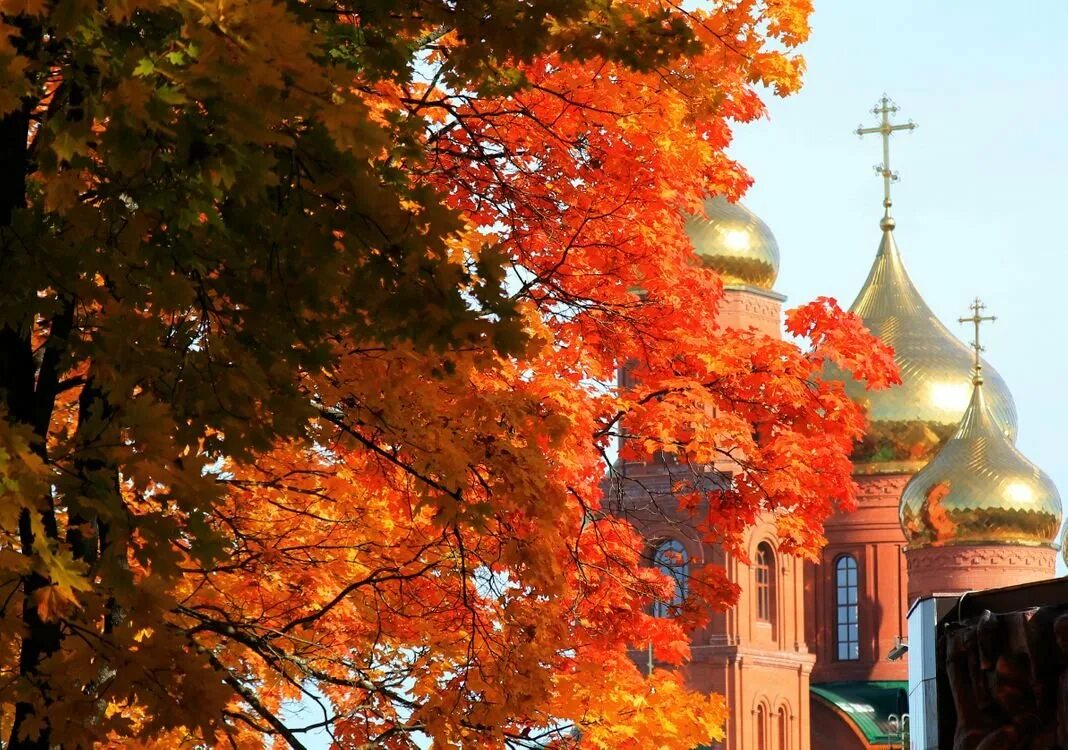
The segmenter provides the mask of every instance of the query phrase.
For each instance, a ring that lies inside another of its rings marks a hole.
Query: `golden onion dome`
[[[1058,491],[1049,477],[1020,453],[995,419],[986,401],[983,384],[977,383],[958,429],[926,466],[913,476],[903,492],[900,507],[900,521],[911,548],[967,544],[1018,544],[1036,546],[1052,546],[1060,527],[1062,507]]]
[[[777,277],[779,266],[779,252],[777,242],[767,225],[753,213],[739,203],[731,203],[720,195],[704,201],[704,214],[687,218],[686,229],[698,257],[704,265],[718,272],[726,286],[749,286],[771,290]]]
[[[848,395],[866,408],[869,424],[868,433],[855,449],[853,457],[858,473],[877,472],[915,471],[934,454],[955,429],[968,405],[971,389],[972,351],[946,329],[927,305],[911,281],[905,269],[893,235],[894,220],[886,216],[882,221],[883,235],[873,267],[850,310],[860,315],[868,329],[893,348],[903,383],[881,391],[868,391],[865,385],[835,367],[829,365],[824,376],[843,381]],[[995,424],[1014,441],[1016,434],[1016,414],[1012,395],[998,373],[984,364],[988,404]]]

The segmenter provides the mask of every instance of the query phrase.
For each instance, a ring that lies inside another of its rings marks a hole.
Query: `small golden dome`
[[[971,400],[957,430],[929,463],[910,480],[902,495],[900,510],[901,524],[910,548],[968,544],[1017,544],[1035,546],[1052,546],[1060,527],[1062,507],[1058,491],[1049,477],[1021,454],[997,423],[986,402],[983,385],[974,385]]]
[[[873,267],[850,310],[861,316],[867,328],[893,348],[903,383],[883,391],[871,391],[836,367],[828,366],[824,377],[843,381],[849,396],[865,407],[869,421],[868,433],[852,454],[858,471],[915,471],[936,452],[939,446],[953,433],[970,401],[972,358],[971,350],[946,329],[927,305],[907,275],[894,239],[892,219],[883,219],[883,236]],[[1016,433],[1016,413],[1011,393],[999,375],[984,363],[987,397],[994,422],[1014,441]]]
[[[754,214],[739,203],[731,203],[720,195],[704,201],[705,214],[687,218],[686,229],[698,257],[704,265],[713,269],[721,275],[725,286],[750,286],[766,289],[773,288],[779,268],[779,253],[776,241],[768,226]]]

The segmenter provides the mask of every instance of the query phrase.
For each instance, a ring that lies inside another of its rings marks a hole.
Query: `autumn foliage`
[[[848,451],[864,425],[856,407],[818,375],[827,357],[879,386],[895,378],[887,351],[830,300],[816,300],[788,317],[798,345],[716,326],[720,281],[694,263],[682,220],[708,194],[740,195],[750,179],[725,153],[733,124],[761,117],[760,85],[785,95],[798,87],[809,0],[742,0],[693,11],[655,0],[336,2],[311,0],[4,0],[0,25],[0,703],[8,747],[303,747],[316,734],[342,748],[481,747],[691,748],[717,737],[725,719],[720,699],[690,693],[670,669],[639,672],[628,652],[652,642],[664,663],[687,658],[687,630],[732,594],[716,570],[695,570],[687,618],[651,618],[648,605],[671,584],[647,566],[637,531],[602,503],[606,462],[625,427],[624,461],[665,454],[700,465],[729,459],[738,471],[729,487],[680,496],[709,539],[730,545],[757,514],[775,512],[786,544],[800,555],[817,550],[826,514],[853,499]],[[625,362],[634,376],[626,387],[607,387]]]

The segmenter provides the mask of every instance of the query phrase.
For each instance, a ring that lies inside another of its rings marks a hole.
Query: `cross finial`
[[[974,361],[973,382],[976,386],[982,384],[982,369],[980,357],[980,353],[984,350],[980,343],[980,327],[983,322],[996,320],[996,316],[984,316],[980,313],[987,307],[977,296],[969,308],[972,310],[972,316],[967,318],[959,318],[959,322],[964,323],[973,323],[974,327],[974,337],[972,345],[974,353]]]
[[[890,208],[892,204],[890,193],[890,183],[898,180],[898,174],[890,169],[889,141],[893,132],[903,130],[913,130],[918,126],[910,120],[905,124],[891,124],[890,115],[898,111],[898,106],[884,94],[877,106],[872,109],[872,113],[880,116],[881,120],[877,126],[866,128],[860,125],[855,132],[859,137],[868,134],[878,133],[882,135],[883,155],[883,163],[874,166],[875,171],[882,176],[884,183],[884,216],[880,223],[881,228],[887,230],[894,228],[894,221],[890,214]]]

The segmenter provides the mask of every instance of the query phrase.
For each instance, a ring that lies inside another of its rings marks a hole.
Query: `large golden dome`
[[[869,431],[852,455],[859,471],[915,471],[936,452],[939,446],[953,433],[970,401],[972,352],[937,319],[913,285],[905,269],[893,236],[893,219],[883,219],[883,235],[873,267],[851,308],[872,332],[893,348],[903,383],[889,389],[873,392],[835,367],[827,367],[826,377],[843,381],[849,395],[867,408]],[[994,423],[1014,441],[1016,433],[1016,413],[1012,396],[1001,377],[984,363],[987,398]]]
[[[705,215],[688,217],[686,230],[702,263],[718,272],[727,286],[749,286],[771,290],[776,279],[779,267],[779,253],[776,241],[768,226],[754,214],[739,203],[731,203],[720,195],[704,201]]]
[[[1020,453],[995,419],[986,402],[983,385],[976,384],[968,407],[957,430],[929,463],[910,480],[902,495],[900,510],[901,524],[910,548],[967,544],[1018,544],[1051,547],[1060,528],[1062,508],[1058,491],[1048,476]]]

